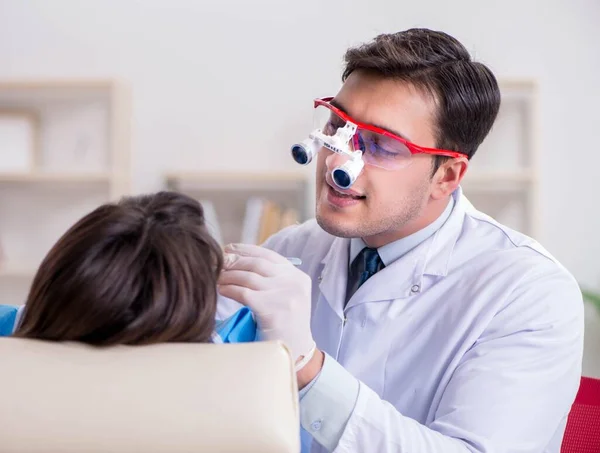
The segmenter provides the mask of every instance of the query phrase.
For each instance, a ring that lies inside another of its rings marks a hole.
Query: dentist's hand
[[[271,250],[256,245],[236,244],[225,246],[225,264],[218,283],[218,290],[221,295],[234,300],[250,308],[256,316],[260,340],[280,340],[288,346],[297,365],[297,372],[312,358],[315,351],[315,343],[312,337],[310,326],[311,304],[311,278],[291,263],[286,258]]]

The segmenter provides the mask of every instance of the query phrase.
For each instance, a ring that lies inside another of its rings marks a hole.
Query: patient
[[[116,203],[102,205],[81,219],[62,236],[45,257],[35,276],[20,321],[16,315],[18,308],[0,305],[0,336],[7,335],[53,341],[76,341],[98,346],[129,345],[144,345],[167,342],[250,342],[256,340],[256,326],[250,310],[244,307],[227,319],[216,322],[217,302],[217,281],[224,259],[220,246],[207,230],[202,207],[196,200],[177,192],[160,192],[153,195],[127,197]],[[302,430],[302,445],[308,445],[310,437]]]
[[[13,336],[60,341],[77,341],[99,346],[107,346],[120,344],[141,345],[168,342],[211,342],[214,330],[217,298],[216,282],[223,263],[222,249],[207,230],[202,207],[196,200],[177,192],[161,192],[151,195],[127,197],[116,203],[102,205],[81,219],[66,232],[51,249],[41,264],[33,281],[24,311]]]

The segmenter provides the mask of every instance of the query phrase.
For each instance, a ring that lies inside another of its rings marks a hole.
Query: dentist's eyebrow
[[[388,128],[378,125],[374,124],[370,124],[370,125],[384,130],[388,132],[404,139],[410,142],[411,140],[405,135],[397,131],[391,130]],[[341,103],[335,99],[330,100],[330,104],[337,108],[349,116],[351,116]]]

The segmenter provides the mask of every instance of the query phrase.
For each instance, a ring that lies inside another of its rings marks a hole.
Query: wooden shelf
[[[463,180],[467,184],[495,183],[502,182],[512,183],[535,182],[537,178],[534,172],[530,171],[506,172],[476,171],[466,175]]]
[[[8,79],[0,80],[0,90],[31,90],[62,89],[66,90],[81,89],[109,89],[115,85],[114,80],[102,79],[57,79],[49,78],[47,79]]]
[[[68,80],[61,80],[50,79],[46,80],[0,80],[0,99],[7,101],[19,101],[35,99],[35,103],[51,101],[80,101],[84,99],[91,99],[106,98],[110,96],[111,91],[116,88],[116,82],[108,80],[97,79],[83,80],[76,79]]]
[[[107,173],[49,173],[51,172],[45,173],[40,172],[36,173],[4,173],[0,172],[0,183],[76,183],[80,184],[99,183],[109,183],[111,176]]]
[[[305,174],[297,172],[197,172],[174,172],[166,174],[165,178],[168,186],[175,189],[204,190],[224,189],[239,190],[244,188],[285,190],[288,187],[292,189],[297,189],[299,185],[302,185],[308,182],[308,178]]]
[[[28,266],[20,266],[11,265],[7,266],[0,266],[0,278],[11,278],[28,279],[32,279],[37,271],[38,270]]]
[[[507,78],[498,81],[502,94],[502,98],[505,100],[526,100],[536,95],[538,87],[536,81],[529,79]]]
[[[507,193],[528,191],[531,187],[537,183],[537,176],[532,172],[524,172],[514,173],[492,172],[483,172],[465,176],[461,185],[467,195],[474,192],[483,193]]]
[[[240,180],[249,181],[267,181],[282,182],[291,181],[295,182],[299,181],[304,182],[307,178],[305,174],[297,172],[209,172],[173,172],[165,174],[167,181],[184,181],[199,182],[210,181],[208,182],[218,181],[235,182]]]

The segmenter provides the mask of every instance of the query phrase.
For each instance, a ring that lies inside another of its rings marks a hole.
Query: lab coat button
[[[411,292],[415,293],[420,291],[420,286],[418,285],[413,285],[411,288]]]
[[[322,421],[323,420],[316,420],[318,421],[314,421],[311,425],[311,429],[314,431],[318,431],[321,429]]]

